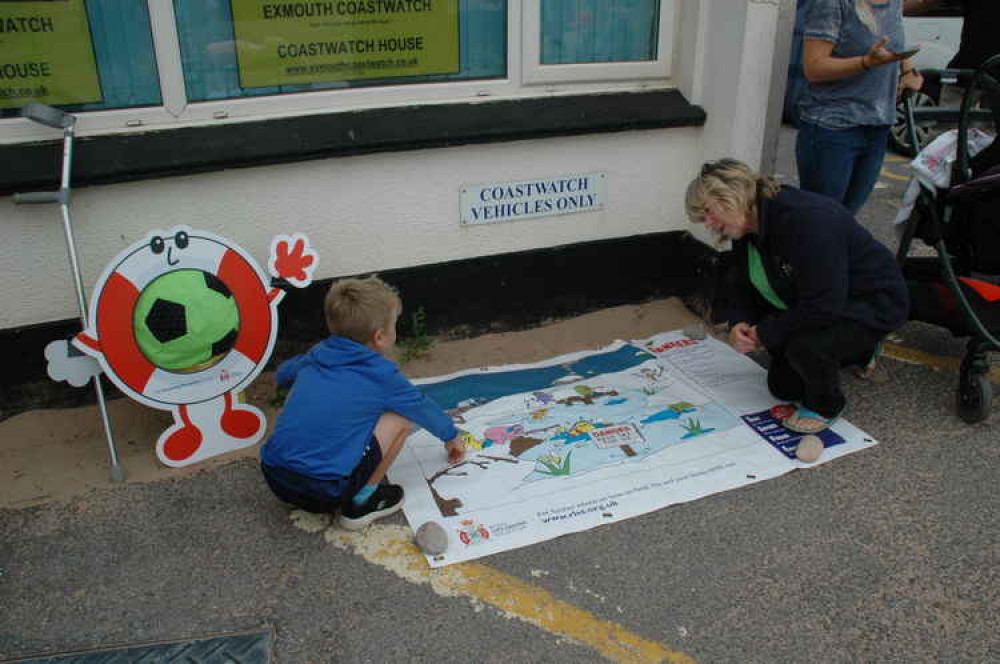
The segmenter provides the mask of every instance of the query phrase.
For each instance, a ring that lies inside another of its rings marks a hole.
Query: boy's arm
[[[433,435],[444,442],[451,443],[460,433],[448,414],[439,406],[417,388],[397,369],[389,378],[389,393],[387,408],[399,414],[427,430]]]
[[[280,364],[277,370],[276,377],[277,386],[283,388],[290,387],[296,377],[298,372],[306,359],[306,355],[300,355],[287,360]]]

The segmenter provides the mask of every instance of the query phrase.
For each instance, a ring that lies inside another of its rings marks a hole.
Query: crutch
[[[13,199],[15,204],[40,204],[59,203],[61,208],[65,240],[75,284],[81,323],[83,331],[88,328],[88,309],[73,234],[69,203],[70,197],[72,152],[75,124],[76,120],[75,116],[44,104],[33,102],[24,106],[21,110],[21,115],[35,122],[63,131],[63,151],[60,188],[58,191],[15,193]],[[119,461],[99,374],[95,375],[93,381],[109,450],[111,478],[113,482],[122,482],[125,476]],[[76,349],[70,344],[70,353]]]

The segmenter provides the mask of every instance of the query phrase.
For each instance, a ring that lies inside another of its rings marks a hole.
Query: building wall
[[[775,3],[683,0],[680,6],[671,81],[693,104],[701,105],[709,118],[705,126],[641,130],[493,143],[323,159],[86,187],[73,192],[72,209],[77,245],[86,286],[91,286],[112,256],[150,231],[185,224],[231,238],[264,264],[272,235],[296,231],[308,234],[320,255],[319,279],[614,238],[685,229],[683,190],[703,160],[729,154],[760,165],[778,9]],[[0,330],[76,317],[77,309],[58,210],[55,206],[15,206],[7,196],[0,199],[0,259],[5,277],[0,283]],[[605,210],[464,228],[459,223],[459,189],[465,185],[594,172],[609,175]],[[565,93],[555,85],[551,94]]]
[[[699,159],[700,129],[683,128],[619,133],[338,158],[83,188],[74,193],[71,205],[77,246],[85,284],[92,285],[110,258],[151,231],[185,224],[230,238],[264,264],[272,235],[296,231],[306,233],[320,254],[319,279],[682,228],[684,222],[681,201],[690,170],[675,165],[696,163]],[[0,260],[8,277],[0,282],[0,327],[5,328],[74,317],[77,308],[57,206],[16,206],[7,198],[0,200]],[[459,224],[459,188],[464,185],[593,172],[608,173],[607,206],[601,211],[466,227]]]

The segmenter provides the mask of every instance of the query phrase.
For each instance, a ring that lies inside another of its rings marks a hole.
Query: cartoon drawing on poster
[[[174,424],[157,439],[156,450],[158,459],[167,466],[182,467],[259,441],[267,426],[261,410],[240,402],[239,395],[262,370],[271,354],[277,334],[277,306],[284,294],[243,249],[226,239],[209,232],[178,226],[166,232],[154,231],[113,258],[97,282],[90,303],[89,327],[71,340],[74,347],[96,359],[110,380],[128,396],[148,406],[173,412]],[[301,289],[310,284],[319,259],[304,235],[274,237],[268,264],[271,275]],[[52,377],[72,375],[72,384],[80,384],[79,372],[65,368],[75,362],[64,342],[54,342],[46,351]]]
[[[602,375],[600,383],[582,379],[575,383],[508,397],[478,407],[471,421],[467,412],[462,430],[469,459],[455,466],[426,474],[428,486],[437,500],[443,518],[470,512],[485,504],[496,507],[498,498],[480,490],[481,485],[453,479],[468,477],[472,468],[503,476],[504,494],[519,500],[519,491],[528,485],[558,478],[578,477],[605,468],[638,462],[697,436],[738,426],[738,420],[691,386],[676,379],[664,380],[651,354],[643,365],[617,374]],[[523,405],[546,404],[538,408],[523,409]],[[431,467],[440,461],[432,454]],[[502,471],[493,470],[498,465],[508,466]]]
[[[776,403],[767,391],[763,369],[716,340],[693,341],[673,332],[643,340],[617,343],[598,351],[577,353],[530,365],[473,370],[418,382],[423,390],[449,412],[462,431],[467,458],[449,467],[441,443],[422,430],[411,437],[389,475],[407,491],[406,517],[414,527],[431,520],[441,524],[453,542],[445,554],[427,557],[432,566],[451,564],[642,514],[669,505],[777,476],[802,465],[754,431],[742,415],[765,410]],[[872,444],[847,422],[839,422],[838,444],[823,461]],[[753,394],[742,397],[755,411],[734,410],[722,396],[733,381]],[[697,345],[699,361],[692,373],[684,371]]]

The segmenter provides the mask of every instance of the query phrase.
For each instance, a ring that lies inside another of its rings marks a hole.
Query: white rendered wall
[[[447,148],[320,160],[85,188],[75,191],[71,204],[78,251],[88,292],[111,257],[155,228],[164,230],[181,223],[229,237],[265,266],[270,238],[277,233],[305,232],[321,256],[317,279],[683,228],[682,196],[691,170],[677,165],[698,162],[700,128],[680,128]],[[57,205],[15,207],[9,198],[0,199],[0,259],[5,277],[0,283],[0,329],[75,317],[77,310]],[[607,204],[602,211],[469,227],[459,225],[459,190],[462,185],[565,175],[595,171],[608,173]]]

